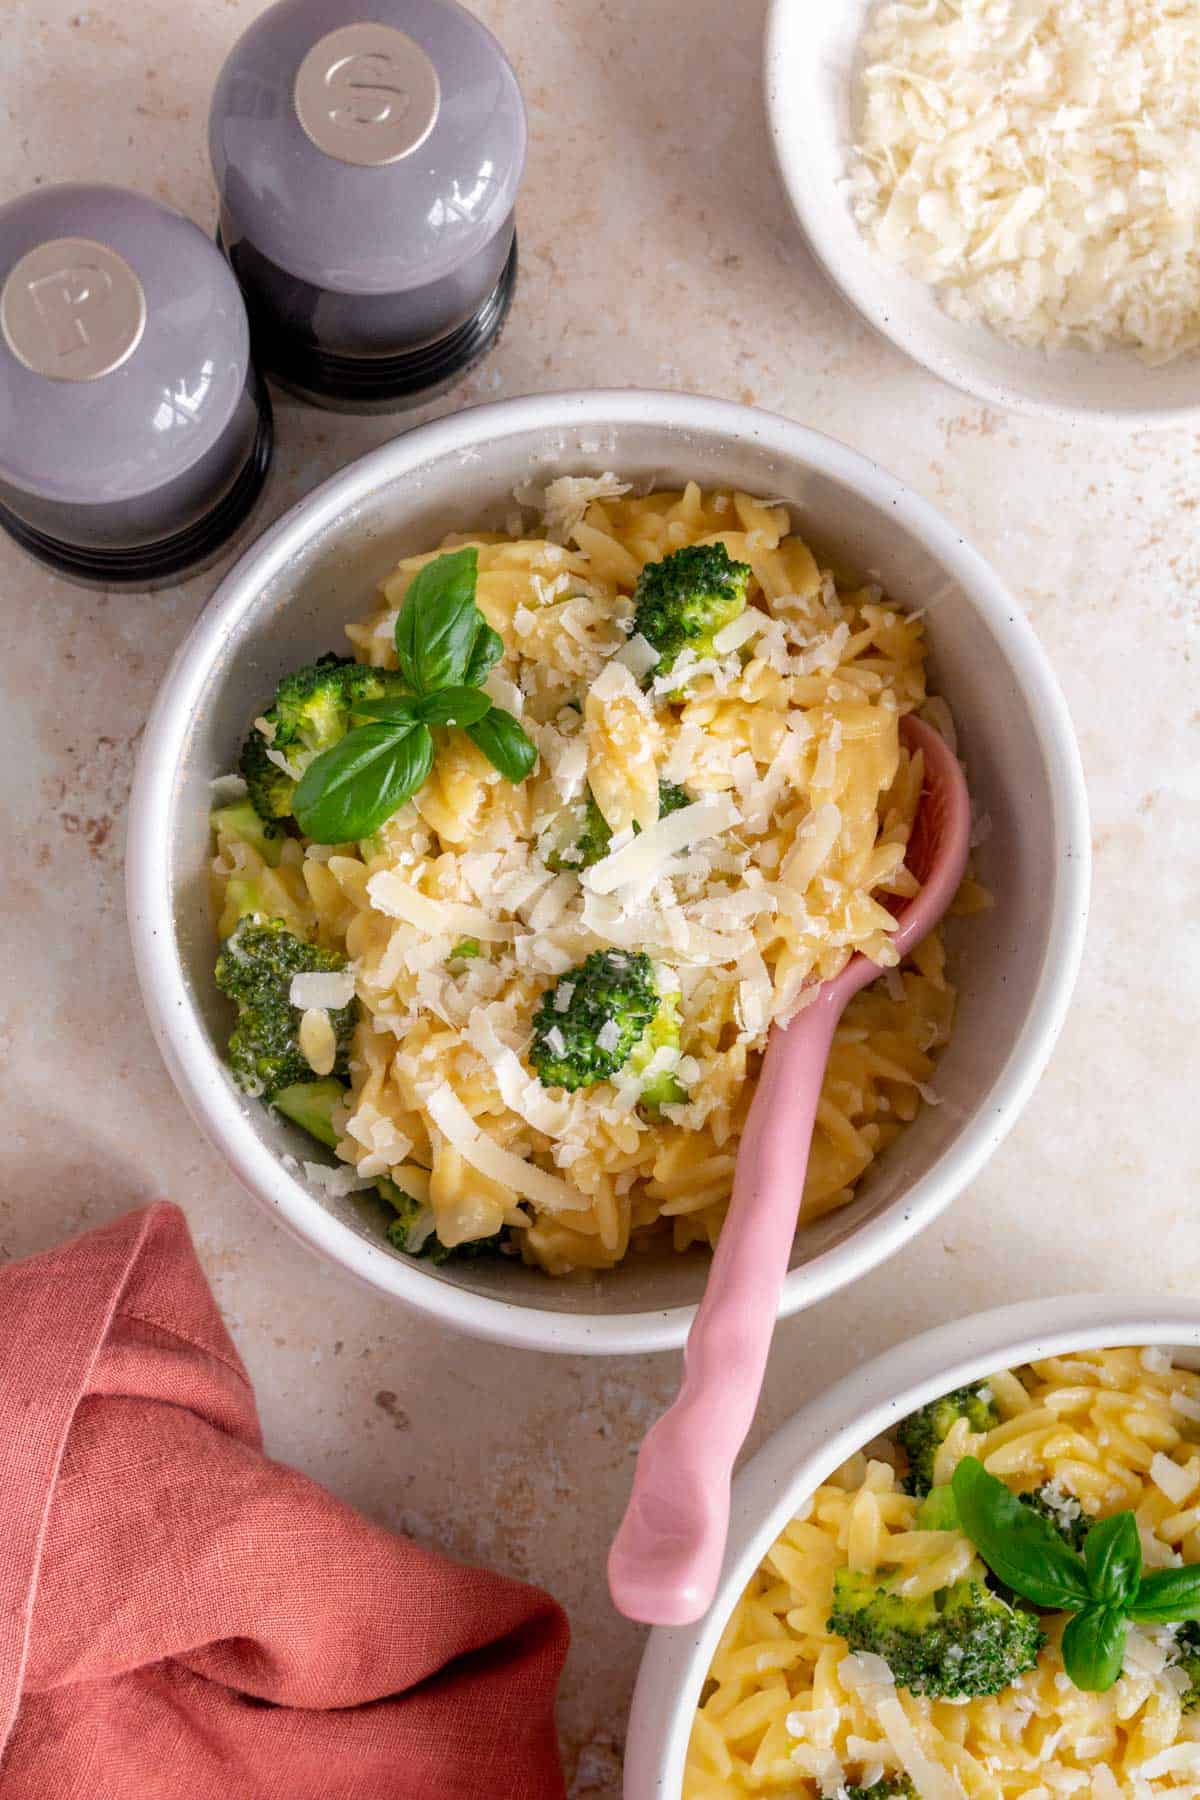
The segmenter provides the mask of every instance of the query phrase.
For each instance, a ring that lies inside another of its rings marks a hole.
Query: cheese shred
[[[1028,347],[1133,347],[1152,365],[1167,362],[1200,344],[1200,137],[1195,106],[1200,84],[1200,9],[1190,0],[888,0],[875,8],[864,41],[849,189],[854,215],[874,248],[938,292],[946,311],[957,320],[982,322]]]

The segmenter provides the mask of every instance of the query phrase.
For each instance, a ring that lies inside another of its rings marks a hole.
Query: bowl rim
[[[893,328],[886,297],[887,281],[857,282],[839,259],[833,235],[823,227],[820,211],[811,204],[804,172],[787,149],[790,138],[786,115],[786,41],[799,12],[794,0],[769,0],[763,40],[762,76],[768,125],[775,164],[804,240],[826,278],[875,333],[914,362],[960,392],[1003,410],[1066,424],[1087,424],[1138,430],[1194,424],[1200,416],[1200,402],[1125,408],[1082,402],[1075,404],[1044,398],[977,372],[973,365],[941,352],[936,343],[925,339],[919,349]],[[888,273],[888,265],[878,258],[881,277]]]
[[[491,403],[416,428],[349,464],[292,507],[236,561],[174,656],[146,724],[130,801],[126,867],[127,910],[138,979],[154,1037],[186,1107],[244,1186],[293,1236],[374,1288],[453,1328],[510,1347],[579,1354],[631,1354],[679,1348],[686,1337],[696,1306],[607,1314],[560,1312],[480,1295],[436,1278],[361,1236],[326,1211],[257,1136],[190,1000],[175,935],[166,849],[176,784],[203,686],[221,647],[267,584],[313,539],[323,536],[379,486],[450,454],[485,453],[500,438],[532,432],[647,425],[763,444],[784,460],[816,469],[898,519],[962,587],[1004,645],[1032,713],[1049,775],[1055,855],[1048,948],[1026,1016],[1000,1075],[955,1142],[915,1184],[879,1214],[785,1278],[780,1318],[825,1298],[885,1260],[934,1219],[980,1170],[1014,1122],[1039,1080],[1064,1020],[1081,960],[1090,888],[1090,839],[1084,774],[1067,707],[1045,653],[1021,610],[991,567],[933,507],[860,452],[790,419],[732,402],[665,391],[596,389],[553,393]]]
[[[932,1398],[990,1374],[1047,1356],[1088,1349],[1163,1345],[1200,1347],[1200,1300],[1089,1293],[1022,1301],[950,1321],[905,1340],[847,1375],[794,1413],[743,1468],[734,1480],[728,1545],[720,1582],[709,1612],[692,1626],[652,1629],[647,1640],[635,1685],[626,1746],[624,1800],[680,1800],[683,1770],[693,1711],[729,1612],[770,1545],[805,1498],[849,1456]]]

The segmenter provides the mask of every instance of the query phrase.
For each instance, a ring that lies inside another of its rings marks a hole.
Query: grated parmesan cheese
[[[372,876],[367,884],[367,892],[374,908],[387,916],[402,920],[431,935],[470,935],[485,941],[502,941],[511,936],[511,929],[485,912],[460,903],[444,901],[424,894],[391,870],[382,870]]]
[[[1022,345],[1052,349],[1074,343],[1095,350],[1111,345],[1135,347],[1149,363],[1164,363],[1200,344],[1200,134],[1194,98],[1200,85],[1200,8],[1173,0],[994,0],[988,5],[932,0],[918,7],[889,0],[875,8],[865,39],[856,145],[848,185],[855,217],[875,249],[936,290],[954,319],[983,322]]]
[[[651,883],[664,872],[671,858],[679,852],[722,832],[739,822],[739,812],[732,799],[723,793],[686,806],[661,819],[621,848],[614,851],[583,872],[582,884],[596,894],[605,895],[629,885]]]
[[[547,535],[553,540],[565,542],[571,537],[593,501],[619,498],[630,491],[630,484],[622,481],[611,471],[598,477],[580,476],[561,476],[549,483],[538,501]]]
[[[635,633],[613,656],[612,661],[620,664],[629,670],[636,680],[641,680],[660,660],[660,654],[641,633]]]
[[[305,1178],[310,1186],[333,1198],[342,1198],[350,1193],[374,1187],[375,1177],[361,1174],[357,1168],[344,1164],[333,1166],[305,1160],[302,1165]]]
[[[963,1800],[963,1789],[943,1766],[935,1762],[923,1751],[912,1724],[894,1691],[890,1696],[879,1702],[874,1710],[880,1726],[905,1771],[924,1800]]]
[[[248,791],[246,782],[240,774],[230,773],[217,776],[210,781],[209,786],[213,804],[217,806],[226,806],[244,798]]]
[[[316,971],[297,973],[292,976],[289,992],[289,1004],[303,1011],[310,1009],[339,1009],[349,1005],[355,994],[355,976],[352,967],[336,971]]]
[[[723,658],[733,653],[755,636],[767,622],[765,615],[755,607],[750,606],[716,633],[713,638],[713,645],[719,657]]]
[[[578,1190],[524,1158],[505,1150],[483,1132],[448,1085],[443,1082],[427,1096],[425,1106],[432,1121],[468,1164],[499,1184],[529,1199],[549,1212],[578,1211],[585,1203]]]
[[[502,1098],[508,1107],[536,1129],[553,1138],[562,1137],[567,1130],[571,1113],[569,1098],[554,1099],[540,1081],[526,1072],[514,1050],[500,1039],[487,1009],[479,1008],[472,1013],[468,1028],[470,1042],[492,1071]]]

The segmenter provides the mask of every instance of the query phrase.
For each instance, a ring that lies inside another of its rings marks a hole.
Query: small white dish
[[[798,1412],[747,1465],[734,1482],[727,1553],[720,1583],[709,1612],[697,1625],[651,1631],[639,1670],[626,1744],[623,1800],[680,1800],[685,1761],[695,1710],[722,1631],[739,1597],[770,1546],[807,1497],[846,1458],[931,1399],[997,1371],[1077,1349],[1167,1345],[1190,1368],[1200,1367],[1200,1302],[1084,1295],[1023,1302],[952,1322],[901,1344],[852,1373]]]
[[[994,827],[980,854],[980,873],[996,897],[992,911],[956,924],[949,955],[960,998],[957,1028],[937,1070],[943,1105],[927,1108],[870,1171],[853,1203],[799,1233],[780,1308],[784,1317],[818,1301],[878,1265],[937,1216],[987,1162],[1032,1093],[1060,1029],[1079,966],[1089,893],[1090,847],[1084,780],[1070,719],[1049,665],[1019,607],[995,573],[934,510],[863,456],[786,418],[719,401],[666,392],[599,391],[538,396],[469,410],[417,429],[353,463],[294,507],[233,567],[174,660],[146,727],[131,804],[127,856],[128,911],[138,973],[153,1032],[184,1100],[245,1187],[294,1235],[373,1287],[456,1329],[513,1346],[573,1353],[643,1353],[682,1345],[704,1286],[707,1256],[635,1255],[605,1275],[553,1280],[512,1261],[472,1261],[435,1268],[392,1251],[358,1195],[336,1200],[304,1185],[294,1158],[328,1158],[278,1115],[236,1091],[221,1059],[229,1017],[213,978],[215,943],[207,902],[211,780],[233,767],[246,728],[282,673],[343,643],[343,629],[402,555],[436,544],[448,531],[506,521],[515,489],[565,473],[617,471],[637,483],[726,485],[785,500],[817,550],[860,572],[876,571],[894,599],[928,611],[934,685],[952,705],[976,803]]]
[[[943,309],[933,291],[872,250],[852,215],[844,184],[853,135],[855,71],[862,31],[877,0],[827,0],[815,5],[799,0],[771,0],[766,28],[764,78],[768,117],[777,161],[790,201],[814,256],[846,298],[880,334],[948,383],[994,405],[1066,421],[1089,420],[1138,428],[1194,423],[1200,415],[1200,356],[1190,355],[1159,367],[1149,367],[1134,352],[1069,350],[1048,354],[1011,343],[984,325],[956,322]]]

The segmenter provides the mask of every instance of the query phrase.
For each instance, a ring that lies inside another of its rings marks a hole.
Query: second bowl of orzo
[[[186,1101],[242,1179],[296,1234],[375,1286],[461,1328],[517,1345],[603,1352],[669,1347],[685,1336],[729,1192],[737,1143],[766,1034],[859,948],[886,969],[848,1014],[831,1060],[783,1308],[796,1311],[874,1265],[945,1206],[1006,1132],[1049,1055],[1078,966],[1088,885],[1086,803],[1071,727],[1045,659],[999,578],[923,503],[845,447],[775,416],[687,395],[598,393],[503,402],[422,428],[356,463],[293,510],[229,575],[170,671],[146,733],[130,817],[129,908],[140,977],[155,1032]],[[956,736],[975,798],[979,845],[957,918],[903,967],[889,969],[889,906],[912,889],[902,857],[922,786],[897,724],[912,709]]]
[[[735,1483],[728,1555],[715,1601],[700,1625],[651,1634],[635,1688],[625,1764],[625,1800],[735,1800],[752,1793],[797,1800],[1045,1800],[1062,1795],[1121,1800],[1196,1793],[1200,1756],[1200,1311],[1195,1302],[1076,1296],[1028,1302],[956,1321],[901,1345],[854,1372],[801,1410],[746,1467]]]

